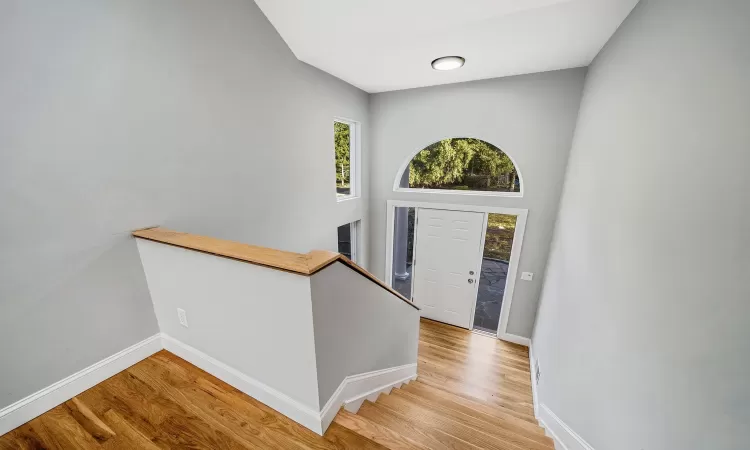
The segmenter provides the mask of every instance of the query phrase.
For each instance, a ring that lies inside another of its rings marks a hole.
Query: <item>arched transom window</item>
[[[482,195],[521,196],[523,187],[519,170],[510,157],[494,145],[482,140],[473,138],[447,138],[434,143],[419,151],[403,168],[396,178],[394,189],[400,191],[470,193]]]

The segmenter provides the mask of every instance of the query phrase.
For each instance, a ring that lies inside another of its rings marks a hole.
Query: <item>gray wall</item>
[[[324,406],[346,376],[359,374],[387,368],[416,363],[419,332],[419,312],[386,290],[341,263],[334,263],[311,277],[312,310],[320,408]]]
[[[368,95],[297,60],[255,4],[248,0],[108,0],[27,1],[5,0],[0,6],[0,237],[0,408],[157,332],[157,326],[135,244],[128,234],[131,229],[158,224],[175,229],[296,251],[336,248],[336,225],[363,217],[363,200],[336,204],[334,184],[332,117],[346,117],[368,123]]]
[[[138,238],[137,245],[140,254],[160,331],[184,344],[188,345],[316,411],[319,407],[310,287],[310,278],[301,275]],[[189,327],[182,326],[176,313],[177,307],[185,310]],[[239,388],[248,387],[246,383],[240,382]],[[254,387],[248,393],[253,395]]]
[[[744,1],[642,0],[589,69],[533,342],[541,366],[540,401],[598,450],[746,449],[750,440],[750,329],[747,322],[750,315],[750,113],[750,3]]]
[[[529,212],[519,270],[534,272],[536,276],[532,282],[517,280],[507,332],[527,337],[531,335],[561,189],[585,77],[585,68],[378,94],[371,96],[372,134],[370,219],[370,269],[383,279],[385,267],[386,202],[390,199],[527,208]],[[522,173],[525,193],[523,198],[517,198],[393,192],[394,180],[401,165],[426,146],[445,137],[475,137],[493,143],[513,157]]]

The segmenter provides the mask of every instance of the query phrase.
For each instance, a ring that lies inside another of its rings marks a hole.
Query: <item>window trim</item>
[[[360,236],[361,220],[357,220],[349,223],[350,228],[351,252],[351,260],[359,265],[360,247]]]
[[[361,218],[353,221],[345,223],[337,227],[337,232],[339,227],[340,228],[344,226],[349,226],[350,236],[350,247],[351,261],[361,265],[359,261],[361,252]],[[337,252],[341,253],[340,249],[337,247]]]
[[[393,192],[401,192],[448,195],[475,196],[505,197],[518,198],[524,197],[525,184],[521,170],[515,158],[500,147],[496,145],[509,158],[515,167],[520,187],[519,192],[495,191],[458,190],[450,189],[445,189],[409,188],[400,187],[400,182],[404,172],[416,155],[430,145],[445,139],[452,139],[460,136],[465,138],[478,139],[489,143],[493,143],[489,140],[471,135],[457,135],[444,137],[431,142],[410,154],[402,164],[396,174],[393,184]]]
[[[350,131],[350,194],[341,196],[336,193],[336,198],[337,202],[345,201],[360,197],[360,142],[360,131],[361,127],[359,122],[338,116],[334,116],[332,123],[341,123],[349,125]],[[335,159],[335,148],[334,150],[334,161]]]

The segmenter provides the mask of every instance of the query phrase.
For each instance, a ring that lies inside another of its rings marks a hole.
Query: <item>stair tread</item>
[[[430,382],[425,382],[424,377],[409,385],[414,389],[424,389],[436,395],[444,396],[469,407],[488,414],[506,418],[510,416],[522,421],[538,426],[538,422],[533,416],[515,411],[495,402],[487,402],[473,396],[465,394],[446,391],[440,387]]]
[[[424,408],[432,410],[445,417],[507,442],[514,443],[521,447],[536,450],[554,449],[552,440],[545,436],[535,433],[531,433],[519,428],[514,428],[506,422],[500,421],[491,422],[460,411],[450,405],[441,404],[427,398],[425,396],[402,390],[394,390],[392,395],[399,396],[417,403]]]
[[[422,429],[429,430],[438,429],[463,441],[471,443],[481,448],[496,450],[528,450],[528,448],[488,434],[477,428],[470,427],[465,424],[445,416],[438,412],[425,407],[412,400],[394,395],[385,395],[378,398],[377,403],[394,410],[407,417],[411,417]]]
[[[421,340],[419,346],[419,356],[427,360],[437,362],[448,367],[452,365],[458,365],[463,367],[469,362],[487,367],[497,372],[519,376],[528,376],[530,381],[531,375],[527,357],[521,358],[514,358],[504,354],[486,355],[472,355],[470,358],[461,351],[450,349]]]
[[[459,359],[466,358],[467,355],[474,346],[469,343],[461,343],[456,341],[454,337],[444,337],[426,330],[420,330],[420,338],[419,345],[423,348],[429,348],[444,355],[451,355]],[[479,358],[479,361],[492,362],[497,361],[496,356],[503,356],[503,364],[509,367],[514,367],[528,372],[528,354],[520,353],[506,349],[493,349],[493,353],[479,354],[472,354],[472,358]]]
[[[472,378],[478,377],[482,377],[487,379],[500,380],[510,388],[520,389],[520,393],[527,393],[531,386],[531,376],[530,372],[492,362],[487,362],[471,361],[472,366],[480,368],[482,370],[470,373]],[[448,360],[438,354],[433,353],[431,349],[424,349],[418,357],[418,361],[427,367],[446,373],[451,373],[459,379],[462,377],[458,375],[462,369],[469,361]]]
[[[427,429],[412,419],[392,409],[377,403],[366,401],[362,406],[357,414],[362,415],[375,422],[379,423],[428,447],[435,450],[443,450],[448,449],[459,450],[475,450],[478,448],[438,429]]]
[[[518,372],[524,372],[530,375],[530,369],[528,366],[528,356],[522,355],[515,355],[502,350],[498,351],[493,354],[473,354],[470,356],[466,353],[466,349],[459,350],[450,346],[441,345],[434,340],[428,333],[420,334],[420,355],[426,355],[437,356],[443,361],[457,362],[463,364],[470,360],[486,364],[490,364],[500,370],[508,370]]]
[[[420,444],[380,424],[374,422],[362,416],[351,413],[342,408],[334,418],[334,422],[370,440],[390,449],[421,450],[429,450],[429,447]]]
[[[499,407],[488,405],[478,402],[417,382],[413,382],[407,386],[403,386],[403,390],[417,394],[426,398],[445,407],[449,407],[493,424],[505,423],[510,428],[524,431],[546,437],[543,429],[538,424],[535,419],[525,420],[507,412]]]
[[[466,380],[460,380],[452,379],[444,374],[440,374],[425,368],[421,368],[420,373],[420,381],[425,384],[429,384],[438,388],[449,390],[456,395],[467,396],[492,405],[501,406],[506,409],[511,411],[520,417],[523,416],[530,419],[533,415],[533,405],[531,402],[530,392],[526,394],[511,391],[500,386],[490,389],[483,385]]]

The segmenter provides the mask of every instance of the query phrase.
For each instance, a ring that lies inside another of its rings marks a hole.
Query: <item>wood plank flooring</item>
[[[366,401],[355,416],[351,414],[340,414],[333,421],[388,448],[532,450],[554,450],[553,442],[538,425],[533,412],[528,349],[444,324],[423,319],[420,328],[418,379],[386,395],[382,395],[374,402]]]
[[[364,404],[357,415],[341,410],[323,438],[167,351],[159,352],[1,437],[0,449],[165,449],[169,448],[214,449],[451,449],[552,450],[553,446],[533,417],[528,354],[526,348],[428,320],[421,320],[418,380]]]

